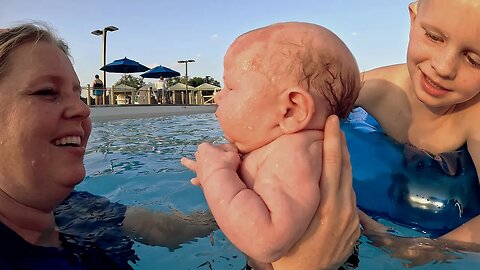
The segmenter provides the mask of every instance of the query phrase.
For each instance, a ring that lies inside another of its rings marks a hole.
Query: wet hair
[[[9,65],[9,60],[8,56],[17,48],[25,43],[42,41],[46,41],[56,45],[61,50],[68,56],[70,57],[68,45],[63,40],[58,38],[53,32],[52,30],[42,23],[27,23],[4,29],[0,29],[0,79],[7,73]]]
[[[298,59],[298,65],[300,63],[302,75],[301,82],[307,85],[309,91],[318,91],[323,95],[330,105],[331,114],[335,114],[340,118],[345,118],[352,110],[359,93],[359,74],[357,66],[346,66],[337,58],[331,57],[318,52],[314,52],[312,47],[310,47],[311,53],[303,53],[303,58]],[[311,56],[316,53],[317,58]]]
[[[346,118],[351,111],[358,96],[360,87],[359,71],[356,65],[345,65],[339,57],[334,57],[335,54],[324,49],[319,49],[318,46],[314,46],[314,37],[307,36],[299,43],[287,40],[279,41],[274,41],[283,46],[279,49],[274,51],[268,56],[269,72],[265,72],[266,76],[274,83],[291,76],[300,85],[305,86],[310,93],[317,93],[323,96],[330,104],[330,114],[334,114],[342,118]]]

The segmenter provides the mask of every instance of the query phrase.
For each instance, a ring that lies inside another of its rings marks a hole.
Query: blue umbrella
[[[148,70],[149,70],[149,68],[137,62],[138,61],[131,60],[125,57],[126,58],[116,60],[106,65],[99,69],[107,72],[118,73],[131,73],[142,72]]]
[[[157,78],[161,77],[168,78],[178,76],[180,76],[180,73],[176,71],[166,67],[160,65],[160,66],[155,67],[144,73],[140,75],[141,77],[146,78]]]

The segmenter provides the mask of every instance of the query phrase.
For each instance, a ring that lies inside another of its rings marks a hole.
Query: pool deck
[[[144,118],[174,115],[199,114],[202,113],[213,113],[216,109],[216,105],[119,105],[114,106],[100,106],[90,107],[91,111],[91,117],[92,121],[97,122],[116,120],[125,119]]]

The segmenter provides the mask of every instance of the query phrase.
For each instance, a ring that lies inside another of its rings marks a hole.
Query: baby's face
[[[277,136],[272,130],[275,125],[276,118],[274,111],[279,110],[277,101],[278,95],[276,90],[271,87],[267,78],[264,73],[259,71],[260,67],[265,65],[264,61],[259,57],[257,52],[262,49],[260,44],[254,44],[244,47],[245,43],[236,41],[231,45],[226,54],[224,60],[224,88],[215,96],[215,100],[218,106],[216,113],[219,122],[224,132],[226,139],[231,143],[235,144],[242,153],[247,153],[267,144],[275,139]]]

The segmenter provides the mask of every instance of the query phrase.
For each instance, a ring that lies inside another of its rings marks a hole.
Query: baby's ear
[[[313,98],[310,93],[299,87],[293,87],[288,89],[281,94],[282,118],[279,124],[281,129],[285,134],[289,134],[297,132],[307,127],[311,120],[315,111]]]

